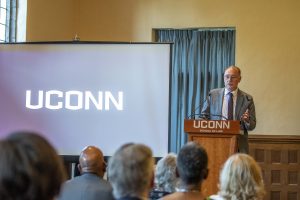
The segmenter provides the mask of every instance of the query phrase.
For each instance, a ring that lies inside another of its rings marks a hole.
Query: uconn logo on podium
[[[52,110],[66,109],[71,110],[90,110],[92,106],[98,110],[110,110],[112,106],[117,110],[122,111],[123,109],[123,92],[119,90],[117,97],[113,96],[113,94],[109,91],[103,91],[105,92],[100,91],[95,95],[90,91],[79,91],[73,90],[64,92],[57,90],[53,90],[47,91],[39,90],[37,95],[32,95],[32,90],[26,90],[26,108],[31,109],[39,109],[46,108]]]
[[[195,128],[201,128],[218,129],[230,129],[230,122],[228,121],[223,121],[225,120],[219,121],[214,121],[202,120],[196,121],[195,119],[193,126]]]

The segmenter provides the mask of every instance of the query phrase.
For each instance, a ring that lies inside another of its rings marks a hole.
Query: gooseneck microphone
[[[195,114],[191,114],[189,117],[189,119],[193,118],[194,116],[194,120],[196,116],[199,116],[199,119],[206,119],[208,120],[212,118],[210,117],[217,117],[221,119],[222,120],[228,120],[228,118],[222,115],[217,114],[203,113],[193,113]]]
[[[217,117],[223,120],[229,120],[224,116],[219,114],[215,114],[204,112],[202,112],[202,108],[205,103],[207,103],[207,102],[210,98],[211,94],[209,93],[207,97],[201,101],[201,102],[193,111],[188,117],[189,119],[194,118],[194,120],[197,116],[200,119],[210,119],[212,117]],[[201,106],[201,111],[197,113],[194,112],[200,108]]]
[[[194,109],[193,109],[191,113],[188,117],[189,119],[194,118],[196,118],[196,116],[199,116],[199,118],[203,118],[204,114],[202,112],[200,113],[195,113],[195,110],[196,112],[199,108],[203,109],[202,108],[205,102],[207,102],[207,101],[210,97],[210,92],[207,97],[201,100],[200,104]]]

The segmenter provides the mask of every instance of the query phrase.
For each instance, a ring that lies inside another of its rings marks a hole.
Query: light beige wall
[[[27,0],[27,25],[26,40],[27,42],[34,41],[70,41],[75,36],[78,22],[77,16],[78,10],[78,0]]]
[[[240,88],[252,94],[256,103],[258,125],[252,133],[263,134],[291,134],[300,135],[300,121],[298,117],[300,110],[299,102],[300,98],[300,58],[300,0],[253,0],[249,1],[235,0],[117,0],[34,0],[28,0],[28,12],[27,41],[44,40],[48,41],[59,40],[71,40],[74,34],[78,33],[82,41],[129,41],[150,42],[152,35],[152,28],[178,28],[201,27],[236,27],[237,35],[236,42],[236,64],[242,68],[243,77]],[[59,10],[53,13],[53,9]]]

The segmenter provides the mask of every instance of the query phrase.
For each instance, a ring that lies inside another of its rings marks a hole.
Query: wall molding
[[[257,143],[274,144],[300,144],[300,135],[258,135],[254,134],[256,135],[249,135],[248,138],[248,142],[251,143]]]

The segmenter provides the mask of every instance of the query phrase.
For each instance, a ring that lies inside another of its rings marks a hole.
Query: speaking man
[[[248,153],[248,135],[247,130],[252,130],[255,128],[256,124],[255,105],[252,96],[244,92],[238,88],[238,84],[240,83],[241,79],[241,71],[238,67],[234,66],[230,66],[225,70],[224,77],[224,81],[225,87],[211,90],[203,106],[201,113],[206,118],[213,120],[241,120],[241,129],[244,130],[244,134],[240,136],[238,144],[239,152]]]

